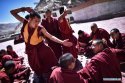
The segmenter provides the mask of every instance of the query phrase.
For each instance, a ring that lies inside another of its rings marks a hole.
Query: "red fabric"
[[[42,20],[42,23],[41,23],[50,34],[60,39],[61,39],[61,35],[58,24],[58,20],[56,20],[56,19],[51,17],[51,21],[49,23],[48,18]],[[62,54],[62,50],[61,45],[55,42],[54,42],[51,40],[47,38],[46,37],[48,45],[51,47],[55,54],[58,60],[59,58]]]
[[[85,32],[83,32],[83,36],[78,38],[78,41],[83,43],[88,44],[90,40],[90,35]]]
[[[73,31],[71,27],[66,19],[67,18],[63,18],[63,21],[61,22],[59,22],[60,30],[62,34],[69,35],[73,33]]]
[[[52,50],[51,51],[50,47],[47,46],[43,43],[45,42],[42,42],[37,45],[32,45],[28,43],[26,43],[26,52],[28,56],[28,60],[29,64],[33,71],[36,71],[34,72],[38,75],[42,75],[42,73],[50,72],[51,71],[51,67],[57,65],[57,59],[54,54]],[[30,35],[29,39],[31,37],[33,32],[35,31],[30,29],[32,28],[29,27],[29,31],[28,29],[29,33],[29,37]],[[23,33],[24,30],[23,30],[26,23],[25,22],[28,22],[26,21],[25,21],[22,29],[21,31],[23,31],[20,33]],[[39,27],[38,32],[40,31],[41,27]],[[41,34],[38,34],[38,36],[41,36]]]
[[[84,81],[79,74],[78,74],[74,71],[65,69],[61,69],[60,67],[55,69],[54,69],[50,77],[49,82],[50,83],[84,83]]]
[[[108,45],[111,46],[111,43],[109,39],[110,39],[110,35],[105,29],[99,28],[98,29],[95,33],[91,32],[91,35],[90,33],[91,40],[100,39],[101,39],[105,38],[106,40]]]
[[[11,55],[5,55],[2,57],[2,61],[12,60],[13,58],[12,59]]]
[[[101,52],[97,54],[91,59],[90,63],[89,63],[80,71],[79,72],[86,81],[86,83],[122,83],[119,81],[111,81],[113,82],[109,81],[103,81],[103,78],[121,78],[121,75],[119,63],[117,59],[115,54],[111,51],[112,50],[108,48],[106,49]]]
[[[125,60],[125,50],[121,49],[114,49],[113,52],[116,53],[117,59],[118,57],[119,62],[124,62]]]
[[[9,60],[13,60],[12,56],[10,55],[5,55],[3,56],[1,61],[4,66],[4,64],[5,62]]]
[[[4,71],[0,71],[0,80],[1,82],[0,83],[11,83],[9,78],[5,72]]]
[[[6,52],[14,58],[18,58],[18,56],[15,51],[8,51]]]
[[[75,58],[77,58],[78,52],[76,47],[77,43],[77,38],[72,34],[73,32],[73,30],[72,30],[70,25],[68,23],[64,17],[63,22],[60,23],[59,21],[59,24],[62,37],[63,41],[65,39],[69,39],[69,41],[73,43],[73,46],[69,47],[67,47],[63,46],[63,55],[64,53],[68,53],[68,52],[72,54]]]
[[[30,74],[30,69],[29,68],[24,66],[20,64],[16,64],[16,66],[13,73],[11,74],[13,74],[13,78],[14,80],[17,79],[19,80],[28,78]]]

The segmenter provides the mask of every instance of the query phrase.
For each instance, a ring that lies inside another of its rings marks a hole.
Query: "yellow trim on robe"
[[[33,33],[32,37],[31,35],[30,44],[32,45],[36,45],[40,43],[40,41],[41,43],[43,39],[40,35],[40,37],[38,37],[38,26]],[[27,23],[24,28],[24,32],[23,33],[24,37],[24,41],[27,43],[28,43],[28,39],[29,35],[28,30],[28,23]]]

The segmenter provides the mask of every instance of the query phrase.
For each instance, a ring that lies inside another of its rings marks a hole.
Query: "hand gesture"
[[[30,7],[25,7],[25,10],[30,13],[35,11]]]
[[[67,14],[67,10],[65,9],[63,13],[66,17]]]
[[[70,47],[73,45],[71,42],[67,42],[70,40],[68,39],[65,40],[61,43],[65,46]]]

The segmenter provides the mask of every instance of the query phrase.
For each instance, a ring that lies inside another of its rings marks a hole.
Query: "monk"
[[[58,19],[61,33],[63,39],[69,39],[69,41],[73,43],[73,46],[71,47],[67,47],[63,46],[63,54],[65,53],[69,53],[68,52],[72,54],[76,59],[77,57],[78,52],[76,48],[77,43],[77,39],[73,34],[74,31],[72,29],[67,19],[66,20],[67,10],[63,7],[61,7],[59,11],[61,15],[60,16]]]
[[[26,78],[28,78],[30,74],[28,73],[30,73],[30,69],[29,68],[25,68],[25,67],[21,65],[17,65],[13,62],[15,61],[9,60],[7,61],[6,61],[3,67],[4,67],[4,70],[2,70],[5,76],[6,74],[7,76],[6,75],[6,79],[7,77],[10,82],[9,83],[17,82],[21,81],[22,80],[26,80]],[[17,80],[18,78],[18,81]],[[3,82],[2,81],[2,83],[3,83]],[[5,78],[5,77],[4,77],[4,78]]]
[[[75,66],[75,59],[72,54],[68,53],[67,53],[63,55],[59,58],[59,63],[60,67],[55,68],[52,73],[49,80],[49,83],[84,83],[84,81],[79,74],[75,73],[77,72],[73,70]]]
[[[113,43],[113,48],[121,49],[125,49],[125,34],[124,33],[120,33],[120,31],[116,28],[115,28],[111,30],[110,33],[112,40],[113,38],[112,45]]]
[[[87,47],[91,44],[89,44],[90,39],[90,35],[85,32],[81,30],[79,30],[78,33],[78,42],[77,46],[79,54],[84,54],[84,52],[86,48]]]
[[[110,34],[104,29],[100,28],[99,29],[96,23],[94,23],[91,25],[91,29],[92,33],[91,31],[90,36],[91,41],[96,39],[100,39],[104,40],[107,44],[109,46],[111,46],[110,38]]]
[[[38,83],[44,82],[42,83],[47,83],[47,79],[48,79],[51,72],[51,67],[57,65],[57,59],[54,54],[54,53],[51,48],[44,43],[44,39],[43,35],[44,36],[50,39],[51,39],[51,40],[68,47],[72,46],[72,43],[67,41],[69,40],[68,39],[64,40],[61,40],[50,34],[49,34],[43,26],[39,26],[39,25],[41,18],[39,14],[35,12],[34,11],[34,10],[29,7],[23,7],[21,8],[16,9],[12,10],[11,9],[11,14],[18,20],[23,23],[23,26],[21,32],[25,42],[26,48],[26,53],[28,56],[28,58],[29,64],[33,71],[40,77],[41,77],[39,82]],[[27,20],[25,19],[19,15],[18,14],[19,12],[23,12],[26,11],[30,13],[30,18]],[[42,79],[44,80],[41,80]]]
[[[116,28],[115,28],[111,30],[110,33],[111,37],[113,41],[112,42],[112,47],[117,49],[118,50],[117,54],[118,52],[118,56],[117,56],[120,61],[120,62],[125,61],[125,34],[124,33],[120,33],[120,31]]]
[[[12,46],[10,45],[9,45],[5,48],[7,48],[7,54],[12,56],[13,60],[16,61],[20,61],[23,65],[23,61],[24,57],[20,56],[20,58],[15,51],[14,51]]]
[[[108,48],[102,40],[94,40],[92,43],[92,47],[94,54],[95,52],[95,56],[93,56],[91,60],[83,69],[79,71],[79,74],[83,76],[82,77],[85,79],[85,83],[121,83],[121,80],[122,76],[121,78],[120,66],[117,58],[115,54],[111,48]]]
[[[46,14],[46,18],[44,19],[42,19],[42,23],[41,23],[49,33],[58,38],[61,38],[61,34],[59,29],[58,20],[52,17],[52,15],[51,10],[48,9],[45,14]],[[62,51],[61,44],[54,42],[48,38],[46,38],[47,40],[48,45],[51,47],[55,54],[57,58],[58,60],[59,58],[62,54]]]

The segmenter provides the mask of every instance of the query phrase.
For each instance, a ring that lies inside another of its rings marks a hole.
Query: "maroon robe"
[[[13,58],[18,58],[18,56],[15,51],[7,51],[7,54],[11,55]]]
[[[7,74],[6,75],[5,71],[0,71],[0,83],[11,83],[9,78]]]
[[[73,46],[69,47],[63,46],[63,54],[66,53],[70,53],[76,58],[77,58],[78,52],[76,48],[77,42],[77,38],[73,35],[73,31],[74,32],[66,19],[65,17],[63,20],[63,22],[59,22],[60,29],[61,33],[63,39],[69,39],[69,41],[73,43]]]
[[[58,20],[56,20],[56,19],[51,17],[51,19],[49,23],[48,18],[42,20],[41,26],[42,24],[44,27],[49,33],[58,38],[61,39],[61,35],[58,24]],[[55,42],[47,38],[46,37],[48,45],[51,47],[55,54],[57,58],[58,60],[59,58],[62,54],[62,51],[61,44]]]
[[[119,34],[119,39],[115,40],[117,41],[113,40],[113,48],[121,49],[125,49],[125,34],[124,33],[120,34],[122,33]]]
[[[78,37],[78,41],[82,43],[84,43],[88,45],[90,40],[90,35],[85,32],[83,32],[83,36],[82,37]]]
[[[59,67],[59,68],[54,69],[50,77],[49,82],[50,83],[84,83],[84,81],[80,75],[74,71],[73,70],[63,69]]]
[[[50,47],[45,45],[43,41],[36,45],[32,45],[29,43],[31,41],[28,41],[28,43],[24,43],[26,44],[26,52],[28,56],[28,61],[30,66],[34,72],[38,75],[42,75],[44,73],[50,73],[51,71],[51,67],[57,65],[57,59],[54,54]],[[33,29],[29,27],[28,26],[29,38],[28,40],[31,40],[30,39],[34,31],[34,29]],[[22,35],[23,35],[24,28],[27,22],[28,21],[24,21],[23,27],[21,31]],[[38,36],[44,36],[40,33],[41,27],[38,27],[38,34],[39,32]]]
[[[78,40],[78,45],[77,46],[79,47],[77,47],[79,54],[83,54],[88,50],[86,50],[90,44],[89,42],[90,40],[90,35],[85,32],[84,31],[81,38],[79,35]],[[86,44],[84,46],[80,45],[80,43]]]
[[[110,34],[104,29],[100,28],[99,27],[95,33],[91,32],[90,35],[91,40],[100,39],[101,39],[105,38],[107,42],[108,46],[111,46],[110,38]]]
[[[124,33],[120,33],[119,35],[119,39],[115,40],[113,40],[113,42],[112,47],[118,49],[116,50],[117,56],[120,62],[125,61],[125,34]]]
[[[24,80],[28,80],[28,79],[30,75],[30,71],[31,71],[29,67],[26,67],[20,64],[14,64],[16,65],[14,69],[13,73],[11,73],[10,76],[9,74],[11,81],[19,80],[17,81],[21,80],[19,81]]]
[[[86,81],[86,83],[121,83],[121,81],[105,81],[102,79],[107,78],[121,78],[121,75],[119,63],[117,59],[115,53],[114,55],[113,51],[111,51],[112,49],[107,48],[105,49],[101,52],[95,55],[87,65],[81,70],[79,72]]]

